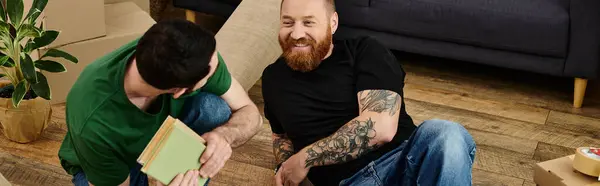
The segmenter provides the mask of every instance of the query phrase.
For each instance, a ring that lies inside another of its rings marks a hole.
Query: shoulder
[[[228,91],[231,86],[232,82],[232,77],[229,71],[226,63],[220,53],[217,53],[218,58],[218,62],[217,66],[214,71],[210,76],[207,81],[207,83],[203,86],[202,91],[209,92],[220,96],[224,94]]]

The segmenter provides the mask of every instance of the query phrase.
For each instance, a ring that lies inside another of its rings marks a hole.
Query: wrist
[[[215,133],[221,137],[230,145],[232,144],[233,140],[230,136],[226,135],[227,133],[224,131],[220,128],[221,127],[215,129],[211,132]]]
[[[303,162],[305,166],[303,167],[308,170],[314,166],[315,165],[311,164],[307,163],[307,162],[309,155],[307,151],[307,148],[302,149],[299,153],[296,154],[299,155],[302,157],[302,162]]]

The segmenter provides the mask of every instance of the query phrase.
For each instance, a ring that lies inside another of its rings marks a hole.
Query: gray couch
[[[596,78],[599,72],[600,54],[600,0],[337,0],[336,5],[340,18],[340,27],[335,37],[353,37],[359,35],[372,35],[392,49],[408,52],[485,64],[514,69],[559,76],[575,78],[574,107],[580,107],[584,95],[587,79]]]

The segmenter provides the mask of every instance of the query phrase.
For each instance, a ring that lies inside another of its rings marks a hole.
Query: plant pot
[[[37,140],[42,134],[47,127],[51,119],[51,114],[52,112],[50,102],[40,97],[27,100],[22,100],[18,108],[13,107],[11,99],[4,98],[0,98],[0,123],[3,129],[3,133],[9,140],[21,143],[28,143]]]

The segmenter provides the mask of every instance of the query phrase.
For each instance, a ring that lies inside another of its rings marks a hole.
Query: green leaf
[[[6,4],[4,0],[2,0],[0,4],[1,5],[0,8],[0,20],[5,22],[9,22],[8,21],[5,9],[5,4]]]
[[[1,78],[5,76],[4,74],[0,74],[0,78]]]
[[[66,69],[62,64],[55,61],[45,60],[37,60],[35,63],[35,67],[39,68],[38,69],[56,73],[61,72],[65,72],[66,70]]]
[[[8,23],[4,22],[0,22],[0,31],[3,35],[6,34],[8,36],[10,33],[10,25]]]
[[[17,109],[21,101],[24,97],[26,93],[27,82],[24,80],[23,80],[17,84],[12,95],[12,102],[14,107]]]
[[[32,6],[28,12],[26,19],[28,19],[30,24],[34,23],[35,21],[41,13],[45,8],[48,1],[49,0],[34,0],[32,4]]]
[[[20,40],[26,37],[31,37],[36,38],[41,36],[41,30],[33,25],[29,24],[23,24],[19,29],[17,35],[17,41],[22,41]]]
[[[33,40],[33,42],[31,50],[33,50],[46,46],[50,44],[58,37],[59,33],[58,31],[52,30],[46,30],[48,31],[44,31],[41,37],[38,37]]]
[[[71,55],[66,52],[56,49],[51,49],[43,55],[40,59],[44,58],[45,57],[58,57],[66,59],[74,63],[78,63],[78,59],[75,57]]]
[[[5,0],[7,1],[7,5],[6,10],[7,8],[8,15],[10,18],[11,23],[13,23],[18,28],[22,20],[24,8],[23,0]]]
[[[14,67],[15,65],[14,66],[14,61],[10,58],[1,66],[8,67]]]
[[[28,39],[27,43],[26,44],[22,49],[24,53],[30,53],[33,49],[32,50],[34,43],[35,42],[31,39]]]
[[[22,53],[21,58],[22,56],[20,64],[21,70],[25,79],[29,81],[30,83],[34,84],[38,82],[37,78],[36,73],[35,67],[33,62],[29,55],[30,54],[23,54]]]
[[[2,66],[11,58],[8,56],[2,56],[4,57],[0,57],[0,66]]]
[[[31,86],[33,90],[36,94],[37,95],[47,100],[50,100],[51,98],[51,93],[49,85],[47,81],[47,78],[40,72],[36,72],[37,74],[38,83],[34,84]]]

